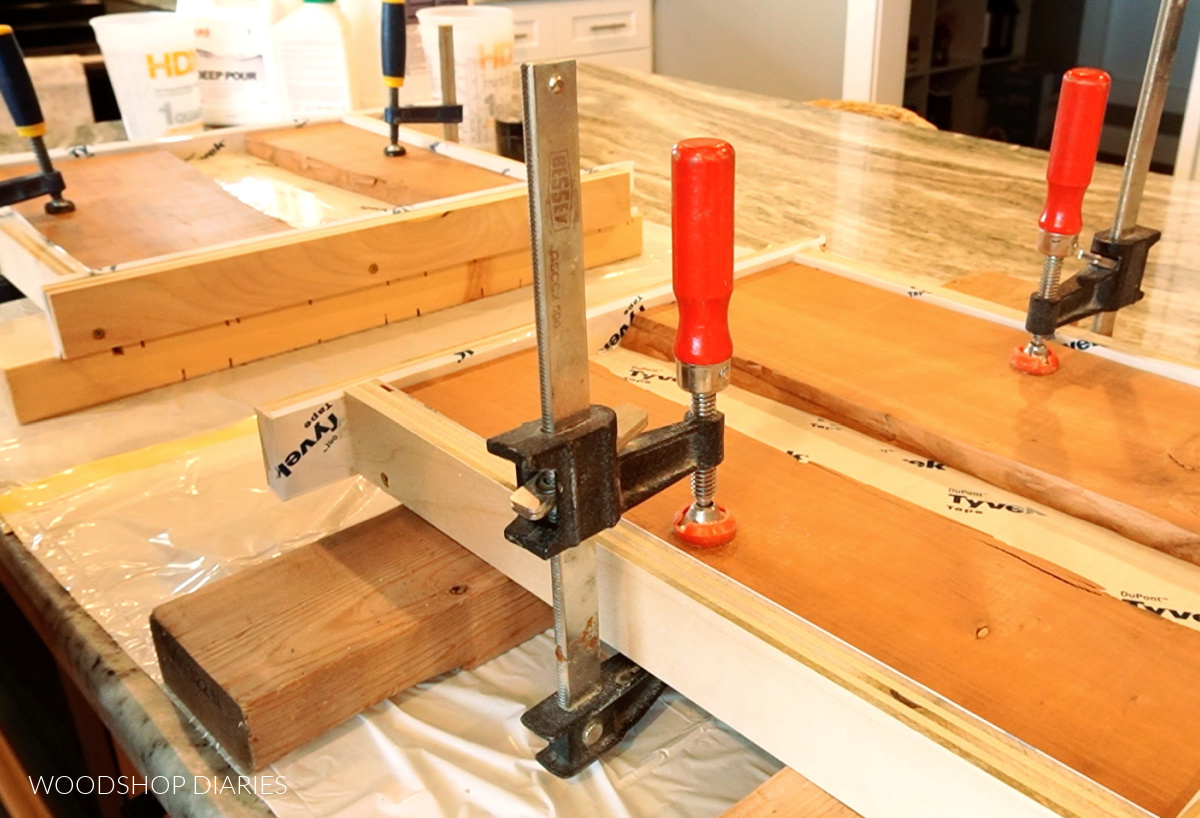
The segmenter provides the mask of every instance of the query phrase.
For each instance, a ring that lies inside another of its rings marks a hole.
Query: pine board
[[[1051,377],[1018,375],[1006,364],[1010,349],[1026,341],[1025,333],[828,273],[790,264],[739,281],[730,307],[736,385],[823,416],[921,454],[1185,560],[1200,562],[1200,390],[1056,344],[1062,367]],[[641,313],[622,343],[633,349],[669,357],[678,314],[671,305]]]
[[[379,218],[365,223],[347,222],[266,238],[249,245],[219,247],[179,258],[46,287],[46,297],[56,322],[65,357],[71,358],[202,328],[373,286],[384,280],[420,277],[432,271],[529,248],[528,205],[523,186],[516,183],[511,189]],[[630,174],[625,170],[603,170],[585,176],[581,182],[584,233],[627,222],[631,214]]]
[[[358,127],[339,122],[248,134],[245,140],[245,152],[298,175],[400,206],[503,186],[512,182],[512,178],[413,146],[406,146],[407,154],[402,157],[388,157],[383,154],[388,138]]]
[[[1200,633],[1133,609],[1071,573],[952,521],[730,431],[717,496],[739,517],[739,538],[728,548],[693,553],[704,563],[1045,753],[1160,816],[1175,816],[1200,787],[1200,697],[1191,681],[1200,673]],[[406,390],[419,400],[480,435],[491,436],[539,415],[536,356],[527,352]],[[634,403],[648,410],[652,427],[678,420],[682,409],[592,366],[592,401],[607,404]],[[630,521],[664,540],[672,539],[670,518],[686,501],[689,489],[683,482],[625,515]]]
[[[245,770],[255,770],[279,758],[360,711],[423,680],[459,668],[472,668],[552,626],[551,610],[544,603],[402,507],[158,606],[151,615],[151,631],[166,684]]]
[[[55,217],[44,213],[44,197],[17,204],[14,208],[39,232],[90,268],[101,269],[172,253],[196,251],[218,244],[264,236],[288,230],[288,225],[245,204],[223,190],[215,181],[165,150],[147,150],[58,161],[55,166],[63,174],[67,187],[64,195],[76,204],[75,212]],[[5,169],[5,178],[31,172],[32,166]]]
[[[857,813],[842,804],[792,769],[785,767],[724,813],[720,818],[860,818]]]

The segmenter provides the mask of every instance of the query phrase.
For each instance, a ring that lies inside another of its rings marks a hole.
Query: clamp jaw
[[[516,463],[519,490],[514,494],[513,504],[518,516],[505,530],[507,540],[546,560],[617,524],[622,514],[698,470],[716,468],[723,460],[724,418],[720,411],[703,418],[690,414],[682,421],[641,434],[617,451],[617,414],[608,407],[593,404],[584,420],[562,432],[546,434],[535,420],[486,441],[489,452]]]
[[[444,105],[418,105],[400,106],[399,91],[404,83],[406,71],[407,33],[407,13],[405,0],[382,0],[381,17],[381,44],[383,81],[389,92],[389,104],[384,109],[384,119],[389,126],[390,141],[383,151],[387,157],[403,157],[407,151],[398,141],[398,129],[401,124],[438,123],[445,125],[448,140],[457,141],[457,124],[463,122],[463,106],[454,103],[453,46],[452,31],[440,31],[442,78]],[[448,70],[449,93],[446,92]]]
[[[1058,327],[1101,313],[1115,312],[1144,298],[1141,286],[1150,249],[1161,239],[1161,231],[1139,226],[1125,232],[1120,240],[1113,240],[1111,230],[1100,231],[1093,236],[1090,254],[1074,248],[1072,254],[1088,262],[1084,270],[1059,285],[1056,296],[1052,298],[1037,293],[1031,294],[1025,327],[1034,335],[1051,336]]]
[[[1037,375],[1051,374],[1058,369],[1058,358],[1045,342],[1058,327],[1094,315],[1092,330],[1110,336],[1117,311],[1142,299],[1141,285],[1149,251],[1162,234],[1136,223],[1187,5],[1177,0],[1162,0],[1131,134],[1112,229],[1094,235],[1090,254],[1076,247],[1082,224],[1081,204],[1093,172],[1111,80],[1108,74],[1098,69],[1074,68],[1064,75],[1047,170],[1048,193],[1041,219],[1038,247],[1045,259],[1038,291],[1031,296],[1025,325],[1031,334],[1030,343],[1012,351],[1009,361],[1016,371]],[[1085,270],[1060,285],[1061,268],[1066,257],[1078,257],[1089,264]]]
[[[22,52],[11,27],[3,24],[0,28],[0,91],[21,136],[28,138],[39,168],[36,172],[0,182],[0,206],[6,206],[45,195],[51,199],[43,205],[47,214],[60,215],[75,211],[75,205],[62,197],[66,186],[60,171],[54,169],[44,141],[45,127],[43,115]]]
[[[511,499],[518,516],[505,528],[505,539],[544,559],[570,560],[570,552],[589,545],[587,539],[618,524],[621,514],[699,469],[717,467],[723,458],[724,419],[719,413],[704,419],[689,416],[683,421],[640,434],[618,451],[618,414],[609,407],[593,404],[579,422],[565,430],[548,433],[535,420],[487,440],[488,451],[515,463],[520,486]],[[522,724],[550,743],[536,755],[545,769],[562,778],[572,777],[608,752],[639,722],[667,686],[621,653],[601,660],[593,683],[574,691],[577,700],[565,705],[561,689],[522,715]],[[568,638],[566,650],[559,650],[560,675],[572,672],[564,667],[581,651],[600,651],[598,619],[572,639],[559,632],[558,604],[574,605],[566,570],[555,570],[556,637]]]

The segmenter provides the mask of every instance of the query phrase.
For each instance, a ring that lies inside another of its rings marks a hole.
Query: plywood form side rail
[[[4,271],[3,275],[27,297],[31,299],[43,312],[49,313],[49,304],[46,299],[45,288],[53,282],[89,274],[88,268],[57,245],[48,240],[17,212],[7,208],[0,211],[0,266]]]
[[[64,357],[70,358],[188,331],[374,285],[380,276],[392,280],[459,263],[519,250],[528,246],[527,209],[524,185],[517,184],[500,192],[463,198],[452,204],[369,218],[366,224],[353,220],[313,230],[291,231],[116,272],[52,284],[44,289]],[[627,220],[631,212],[630,181],[626,171],[614,170],[585,174],[582,183],[584,230],[590,232]]]
[[[602,638],[866,817],[900,814],[932,816],[1146,816],[1150,814],[994,727],[627,521],[599,536]],[[548,565],[504,540],[502,530],[512,516],[507,498],[513,487],[509,466],[486,454],[481,438],[384,383],[354,387],[345,394],[356,469],[440,529],[544,600],[549,598]]]
[[[59,359],[48,337],[48,328],[41,316],[25,316],[8,325],[12,333],[35,337],[5,339],[14,346],[20,340],[37,351],[23,360],[5,362],[0,379],[6,387],[8,405],[21,424],[41,420],[346,335],[433,312],[527,285],[530,279],[529,250],[522,250],[429,272],[429,276],[381,283],[375,286],[181,334],[70,359]],[[623,223],[584,235],[585,264],[592,267],[640,255],[642,248],[642,219],[633,215]]]
[[[280,498],[287,499],[353,475],[349,447],[343,435],[317,451],[304,447],[304,457],[288,461],[314,434],[309,419],[327,412],[338,418],[345,419],[344,391],[356,385],[376,380],[400,387],[483,363],[532,346],[535,342],[533,321],[483,338],[465,339],[461,345],[387,367],[360,373],[322,388],[280,398],[256,408],[269,486]],[[674,300],[670,281],[587,310],[587,334],[589,349],[597,353],[619,342],[636,312]],[[819,238],[765,250],[738,259],[735,264],[736,279],[777,266],[805,249],[824,242]]]
[[[50,153],[53,159],[82,158],[89,156],[125,153],[149,149],[165,150],[186,161],[203,160],[204,156],[223,151],[243,152],[245,136],[252,134],[289,128],[302,128],[317,124],[341,122],[380,135],[389,136],[388,125],[369,112],[357,112],[349,114],[316,117],[300,121],[283,121],[275,123],[215,129],[186,136],[161,139],[105,142],[52,149]],[[398,140],[404,144],[427,149],[466,163],[510,176],[515,179],[524,179],[524,164],[495,154],[432,137],[422,132],[401,126],[398,132]],[[36,159],[31,151],[0,156],[0,168],[34,163]]]

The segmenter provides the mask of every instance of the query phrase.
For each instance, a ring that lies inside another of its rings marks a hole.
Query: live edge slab
[[[1040,377],[1017,374],[1006,364],[1010,350],[1028,340],[1023,332],[825,272],[790,264],[738,281],[731,304],[730,321],[734,344],[734,383],[748,390],[822,416],[906,448],[1190,562],[1200,563],[1200,389],[1055,344],[1062,365],[1056,374]],[[679,315],[674,304],[640,313],[622,343],[629,348],[669,358]]]
[[[1200,696],[1193,681],[1200,677],[1200,633],[1130,608],[1081,578],[969,528],[748,438],[729,430],[718,495],[739,519],[738,539],[726,547],[691,554],[725,576],[858,649],[1157,816],[1177,816],[1200,787]],[[413,397],[479,435],[492,436],[539,415],[536,355],[523,353],[408,389]],[[633,403],[648,410],[651,427],[678,420],[681,409],[593,365],[591,375],[592,401],[609,405]],[[626,519],[662,540],[672,541],[671,516],[687,502],[688,486],[680,484],[628,512]],[[716,674],[720,657],[710,657]]]

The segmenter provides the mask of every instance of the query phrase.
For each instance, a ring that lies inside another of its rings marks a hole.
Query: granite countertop
[[[669,224],[669,156],[672,143],[689,136],[715,136],[729,140],[737,150],[736,240],[745,246],[760,247],[826,234],[831,253],[913,275],[915,284],[943,282],[974,271],[996,271],[1036,282],[1042,262],[1034,247],[1038,217],[1044,204],[1046,152],[972,137],[926,130],[895,122],[657,76],[586,64],[580,66],[581,152],[586,163],[633,160],[636,166],[635,203],[651,220]],[[1164,239],[1152,251],[1144,286],[1148,297],[1118,315],[1115,336],[1155,353],[1193,361],[1200,352],[1200,293],[1197,254],[1188,250],[1200,229],[1200,184],[1153,173],[1148,181],[1139,223],[1162,230]],[[1085,235],[1111,226],[1121,174],[1119,166],[1099,165],[1084,207]]]
[[[737,149],[736,241],[755,248],[827,235],[831,252],[914,276],[914,283],[945,281],[973,271],[996,271],[1035,281],[1041,262],[1033,247],[1044,190],[1045,153],[792,102],[586,64],[580,66],[581,151],[586,164],[633,160],[636,164],[635,203],[651,221],[669,223],[669,154],[672,143],[689,136],[708,135],[727,138]],[[122,743],[148,774],[223,775],[229,768],[158,688],[13,536],[0,537],[0,565],[25,588],[59,655],[66,658]],[[1168,354],[1193,359],[1200,348],[1200,307],[1186,250],[1200,215],[1200,186],[1157,175],[1149,179],[1141,222],[1163,229],[1165,239],[1153,252],[1144,301],[1119,317],[1116,335]],[[1084,212],[1088,232],[1109,225],[1121,169],[1100,166]],[[260,814],[266,808],[254,798],[168,804],[175,815],[209,815],[221,812]]]

